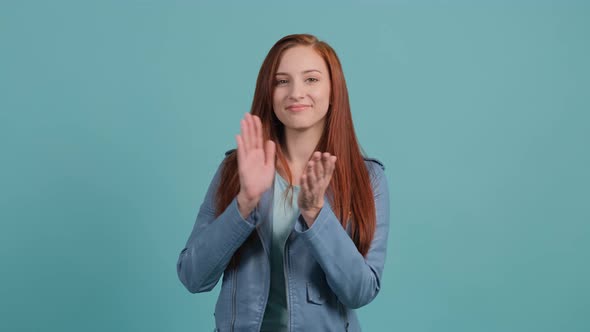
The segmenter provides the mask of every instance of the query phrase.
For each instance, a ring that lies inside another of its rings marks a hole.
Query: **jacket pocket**
[[[308,281],[306,285],[307,291],[307,298],[308,302],[320,305],[326,302],[326,297],[313,283],[309,282]]]

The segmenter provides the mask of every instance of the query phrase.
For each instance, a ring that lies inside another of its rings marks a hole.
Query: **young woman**
[[[386,253],[389,224],[389,194],[383,166],[378,160],[363,157],[354,132],[346,84],[338,57],[330,46],[311,35],[302,34],[285,36],[271,48],[260,69],[251,110],[241,121],[241,133],[236,136],[237,150],[228,151],[212,181],[199,211],[194,227],[177,263],[178,277],[191,293],[210,291],[222,277],[221,289],[215,309],[216,331],[360,331],[360,325],[354,310],[372,301],[379,291]]]

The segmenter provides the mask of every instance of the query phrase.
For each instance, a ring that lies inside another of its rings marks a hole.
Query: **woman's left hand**
[[[305,169],[301,177],[300,186],[300,192],[298,198],[298,207],[309,228],[311,227],[324,204],[324,195],[330,183],[335,166],[336,157],[327,152],[321,153],[317,151],[314,152]]]

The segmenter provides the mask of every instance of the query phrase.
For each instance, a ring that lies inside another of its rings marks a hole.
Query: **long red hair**
[[[254,96],[250,113],[259,116],[262,122],[264,140],[271,140],[279,143],[276,150],[277,166],[287,175],[289,183],[292,183],[292,175],[281,147],[284,146],[284,127],[273,112],[273,96],[275,84],[275,75],[284,51],[295,46],[312,46],[327,64],[331,80],[330,107],[326,115],[326,125],[315,151],[328,152],[338,157],[328,192],[329,203],[344,229],[350,223],[352,240],[363,257],[368,252],[376,226],[376,214],[370,178],[354,129],[345,79],[340,62],[334,50],[326,43],[309,34],[295,34],[281,38],[269,51],[260,69],[256,84]],[[239,192],[240,188],[236,150],[224,160],[221,179],[216,195],[216,210],[218,215],[223,212]]]

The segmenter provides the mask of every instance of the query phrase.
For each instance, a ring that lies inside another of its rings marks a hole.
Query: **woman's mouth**
[[[287,107],[287,110],[294,112],[299,112],[304,110],[310,107],[310,105],[298,104],[294,104]]]

